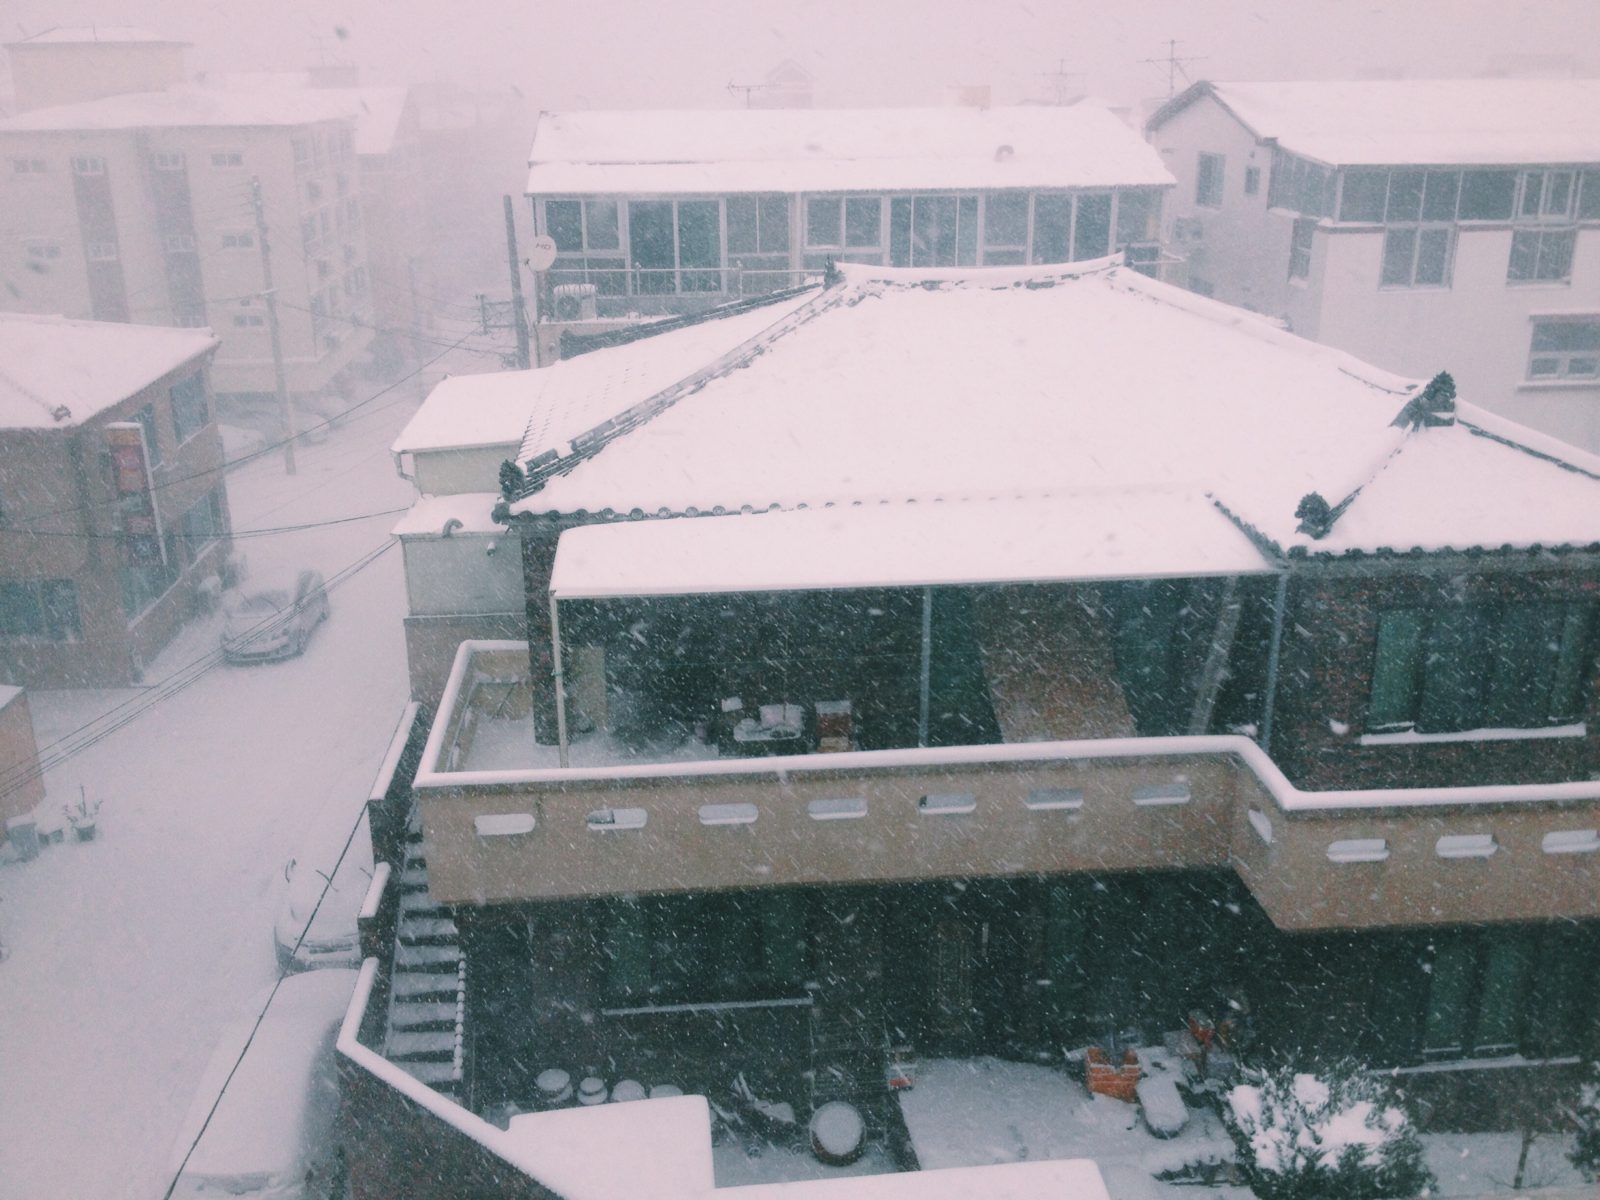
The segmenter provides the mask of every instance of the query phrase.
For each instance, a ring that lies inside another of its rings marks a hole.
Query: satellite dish
[[[550,236],[540,236],[533,239],[529,246],[527,264],[533,271],[541,272],[550,268],[556,259],[557,245]]]

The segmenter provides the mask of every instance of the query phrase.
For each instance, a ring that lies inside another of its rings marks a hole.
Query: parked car
[[[374,873],[374,860],[368,820],[364,807],[342,864],[339,860],[355,816],[348,806],[334,806],[315,822],[283,870],[287,886],[275,922],[276,951],[280,967],[287,970],[358,966],[360,959],[357,918]]]
[[[325,582],[320,572],[306,568],[300,571],[292,583],[281,586],[255,585],[230,593],[224,600],[225,617],[222,635],[222,649],[225,659],[231,662],[261,661],[298,655],[303,651],[312,630],[330,614]]]
[[[268,1000],[264,993],[222,1037],[206,1069],[173,1150],[170,1175],[183,1171],[172,1195],[183,1198],[255,1197],[259,1200],[329,1200],[346,1195],[346,1173],[337,1134],[339,1094],[334,1045],[358,975],[352,969],[290,976],[280,984],[258,1028],[254,1022]]]

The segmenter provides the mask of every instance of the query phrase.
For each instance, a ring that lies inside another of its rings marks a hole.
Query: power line
[[[392,509],[290,525],[238,530],[231,530],[226,536],[231,540],[275,535],[341,525],[407,512],[406,508]],[[0,532],[37,537],[88,540],[119,540],[123,535],[119,533],[38,530],[6,524],[0,527]]]
[[[188,1147],[171,1181],[163,1194],[163,1200],[170,1200],[192,1155],[209,1127],[231,1083],[248,1052],[283,982],[291,972],[295,954],[299,952],[349,852],[367,810],[365,804],[350,831],[331,871],[327,872],[322,890],[296,941],[289,957],[289,963],[281,966],[265,1003],[258,1014],[246,1039],[193,1140]]]
[[[46,746],[34,765],[19,764],[0,772],[0,797],[7,796],[101,742],[154,708],[184,691],[224,662],[225,657],[220,647],[179,668],[156,685],[116,705]],[[332,592],[376,562],[395,542],[389,538],[338,572],[324,583],[326,591]],[[277,617],[273,614],[252,625],[243,637],[246,641],[261,634]],[[102,728],[95,728],[114,716],[116,720]],[[73,741],[82,734],[91,734],[79,743]]]

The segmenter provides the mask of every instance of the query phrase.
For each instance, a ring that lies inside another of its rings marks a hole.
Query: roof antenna
[[[1176,56],[1176,46],[1181,43],[1176,39],[1169,39],[1168,55],[1164,58],[1158,58],[1139,60],[1140,64],[1166,65],[1168,69],[1168,98],[1171,99],[1175,93],[1176,78],[1180,73],[1188,83],[1193,81],[1185,67],[1186,64],[1205,60],[1209,56]]]

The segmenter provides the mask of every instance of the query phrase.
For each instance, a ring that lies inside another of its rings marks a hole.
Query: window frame
[[[80,642],[83,638],[81,605],[76,580],[68,578],[0,578],[0,642],[19,642],[60,644]],[[11,624],[24,615],[35,616],[32,630],[15,630]],[[64,612],[70,614],[70,621],[60,622],[53,620]],[[24,598],[19,603],[18,592]]]
[[[1292,224],[1287,279],[1301,283],[1309,280],[1314,250],[1315,234],[1320,219],[1312,216],[1296,215]]]
[[[1226,156],[1220,153],[1198,150],[1196,162],[1195,202],[1198,207],[1216,210],[1223,207],[1225,196]],[[1209,173],[1207,168],[1214,168]]]
[[[1600,382],[1600,314],[1535,316],[1531,321],[1530,346],[1523,385],[1570,385],[1593,386]],[[1583,347],[1572,349],[1538,349],[1537,344],[1541,329],[1548,326],[1591,326],[1597,346],[1593,349]],[[1593,373],[1575,374],[1571,372],[1571,362],[1574,358],[1595,360],[1596,368]],[[1553,372],[1535,373],[1535,363],[1541,359],[1555,359],[1558,368]]]
[[[210,406],[203,374],[197,371],[172,383],[168,389],[170,411],[176,443],[181,447],[204,430],[211,422]],[[198,410],[198,420],[194,416]]]

